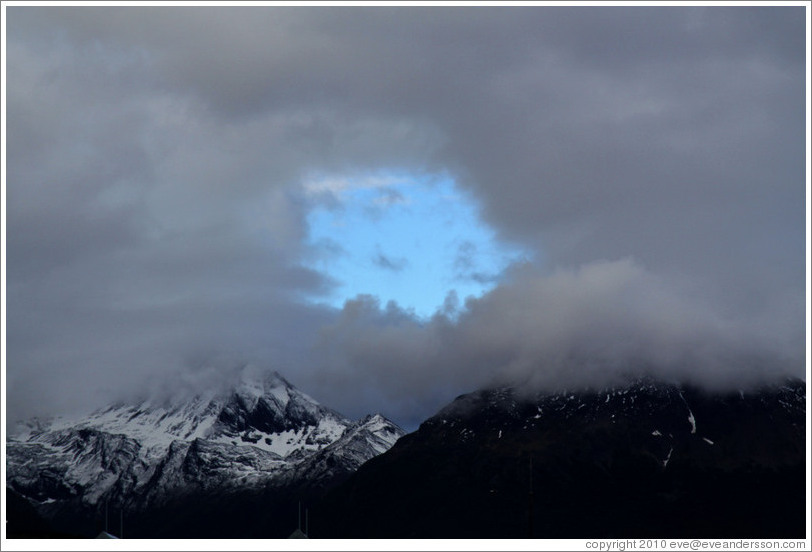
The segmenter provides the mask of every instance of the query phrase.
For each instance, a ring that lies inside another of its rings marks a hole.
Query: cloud
[[[7,301],[8,408],[12,416],[97,402],[175,370],[200,366],[204,357],[249,359],[278,370],[324,402],[357,412],[393,407],[404,419],[415,420],[451,397],[505,373],[543,386],[616,372],[629,361],[713,383],[759,372],[754,366],[795,366],[805,348],[805,13],[802,7],[459,7],[367,8],[274,7],[229,8],[16,6],[7,11]],[[396,306],[359,298],[339,312],[307,302],[334,285],[324,273],[306,266],[313,257],[331,258],[308,245],[308,215],[318,207],[340,208],[340,195],[358,184],[353,175],[380,175],[362,185],[396,203],[385,175],[444,174],[477,200],[482,216],[500,238],[531,252],[535,264],[509,274],[486,296],[423,325]]]
[[[480,269],[479,252],[476,244],[468,240],[465,240],[459,244],[453,262],[453,268],[455,272],[455,279],[459,282],[473,281],[480,284],[489,286],[498,283],[501,275],[498,271],[487,272]]]
[[[476,244],[468,240],[466,240],[459,244],[453,265],[456,270],[461,273],[467,272],[473,269],[476,264],[475,257],[477,253],[477,249]]]
[[[400,272],[408,266],[408,259],[404,258],[395,258],[385,255],[380,251],[376,251],[372,258],[372,262],[377,267],[389,271],[396,272]]]
[[[434,411],[456,395],[481,386],[518,382],[523,389],[551,391],[610,385],[643,375],[719,388],[744,388],[777,375],[802,376],[804,363],[802,349],[785,342],[786,336],[762,332],[760,326],[724,318],[631,260],[594,262],[575,269],[563,269],[544,274],[529,266],[516,268],[509,281],[480,299],[468,299],[462,312],[456,312],[453,296],[446,312],[439,312],[430,322],[422,322],[392,303],[382,307],[375,298],[362,296],[346,304],[338,319],[322,328],[317,348],[320,354],[321,394],[337,404],[347,404],[340,396],[353,396],[360,381],[368,393],[375,393],[393,414],[414,424],[420,421],[413,413]]]
[[[396,189],[388,188],[380,191],[376,197],[372,201],[375,207],[382,209],[388,208],[393,205],[401,205],[409,203],[409,199],[402,193]]]

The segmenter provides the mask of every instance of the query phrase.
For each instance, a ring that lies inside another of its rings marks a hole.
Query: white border
[[[0,142],[0,203],[1,207],[0,248],[0,367],[2,386],[2,423],[0,427],[2,467],[0,471],[0,510],[5,516],[6,448],[6,308],[6,100],[6,8],[21,6],[47,7],[52,6],[138,6],[142,7],[157,6],[296,6],[309,7],[332,6],[397,6],[420,7],[457,6],[461,7],[494,6],[782,6],[805,6],[806,32],[806,107],[812,106],[812,82],[810,76],[812,42],[810,29],[812,9],[809,1],[765,1],[725,2],[675,1],[645,2],[624,1],[616,2],[587,1],[577,2],[555,1],[540,2],[534,1],[413,1],[368,2],[238,1],[117,1],[8,1],[2,0],[0,64],[2,91]],[[480,540],[460,539],[438,540],[254,540],[172,540],[156,539],[88,540],[84,539],[64,540],[6,539],[6,526],[4,518],[0,530],[0,540],[3,550],[172,550],[212,551],[225,549],[250,550],[284,549],[289,550],[424,550],[431,549],[454,550],[585,550],[588,539],[528,540]],[[812,327],[812,286],[810,268],[812,261],[812,231],[810,226],[812,169],[809,152],[812,145],[812,126],[808,110],[806,116],[806,245],[805,249],[806,269],[806,380],[808,385],[812,371],[812,344],[810,334]],[[809,471],[812,454],[812,428],[810,424],[810,395],[807,388],[806,425],[806,453],[807,463],[806,496],[807,506],[806,549],[812,548],[812,511],[812,475]],[[768,541],[742,539],[718,540],[666,540],[669,546],[663,549],[724,549],[724,543],[731,546],[744,542],[764,544]],[[776,543],[796,543],[789,539],[775,539]],[[607,543],[633,539],[602,539]],[[699,542],[699,548],[691,547]],[[686,546],[671,546],[680,543]]]
[[[2,5],[12,7],[21,6],[54,7],[106,6],[123,7],[155,6],[224,7],[246,6],[295,7],[353,6],[364,7],[378,6],[389,7],[473,7],[488,6],[499,7],[512,6],[571,7],[575,6],[616,7],[658,7],[667,6],[686,7],[697,6],[744,7],[809,6],[809,0],[716,0],[710,1],[688,0],[645,0],[641,1],[629,0],[612,1],[608,0],[588,0],[576,1],[554,0],[393,0],[386,1],[374,0],[315,0],[311,1],[293,0],[236,0],[232,1],[214,0],[120,0],[116,1],[102,0],[40,0],[3,0]]]

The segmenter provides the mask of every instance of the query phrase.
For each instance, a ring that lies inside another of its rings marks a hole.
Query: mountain
[[[129,536],[201,536],[200,526],[217,536],[289,534],[297,526],[294,520],[276,524],[266,521],[247,529],[247,521],[279,509],[279,517],[296,513],[295,501],[311,498],[350,475],[363,463],[391,447],[405,432],[379,414],[354,422],[313,400],[276,373],[244,368],[237,384],[226,391],[209,391],[181,401],[145,400],[137,404],[116,404],[80,418],[60,418],[26,423],[7,441],[7,488],[15,495],[15,505],[23,499],[40,519],[33,522],[31,513],[20,509],[29,526],[45,523],[52,532],[87,534],[98,532],[100,521],[112,511],[121,518],[127,517]]]
[[[647,537],[680,538],[803,538],[805,534],[805,382],[792,379],[750,390],[711,393],[688,385],[640,379],[616,388],[576,392],[534,393],[511,387],[487,389],[459,397],[385,452],[360,467],[347,481],[328,492],[313,514],[324,521],[313,536],[331,538],[624,538]]]

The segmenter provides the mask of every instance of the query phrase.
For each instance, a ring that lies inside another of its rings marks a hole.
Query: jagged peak
[[[402,429],[396,424],[378,412],[374,414],[367,415],[357,422],[357,427],[365,429],[372,432],[380,431],[382,429],[388,427],[404,433]]]
[[[238,372],[237,377],[228,394],[232,396],[236,395],[250,408],[263,398],[270,399],[278,405],[283,408],[292,400],[308,403],[314,407],[321,407],[320,403],[294,386],[277,371],[260,368],[250,364],[245,366]]]
[[[389,421],[385,417],[378,413],[373,414],[368,414],[361,418],[356,424],[360,426],[373,422],[384,421]]]
[[[275,370],[265,369],[251,364],[247,364],[237,371],[235,387],[243,386],[261,389],[265,389],[281,387],[293,387],[288,381]]]
[[[275,371],[266,371],[255,368],[249,365],[242,369],[238,374],[238,378],[234,383],[228,393],[236,395],[251,402],[270,395],[276,397],[283,404],[287,403],[292,386]]]

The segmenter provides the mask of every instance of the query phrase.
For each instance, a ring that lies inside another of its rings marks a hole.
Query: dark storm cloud
[[[97,389],[120,390],[217,355],[244,358],[275,368],[328,404],[362,413],[390,404],[404,417],[415,420],[455,394],[511,372],[542,385],[578,380],[566,360],[587,380],[633,359],[712,382],[737,378],[732,366],[798,363],[804,346],[804,115],[805,27],[802,7],[647,7],[341,8],[9,7],[7,26],[7,289],[9,410],[21,414],[30,404],[68,406],[101,399]],[[477,198],[485,218],[501,236],[535,252],[539,264],[451,317],[421,323],[396,307],[361,298],[338,313],[301,301],[327,291],[333,282],[302,264],[339,252],[307,246],[307,212],[314,206],[301,187],[312,174],[345,176],[379,169],[450,174]],[[321,384],[329,373],[340,394]]]

